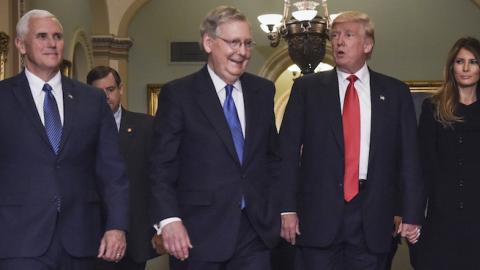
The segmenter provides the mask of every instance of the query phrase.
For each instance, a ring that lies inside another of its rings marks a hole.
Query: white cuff
[[[181,219],[177,217],[170,217],[172,218],[167,218],[159,222],[158,224],[154,224],[153,226],[157,232],[157,235],[161,235],[162,230],[164,227],[166,225],[173,222],[177,221],[181,221]]]

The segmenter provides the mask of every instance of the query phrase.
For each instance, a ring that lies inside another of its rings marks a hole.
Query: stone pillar
[[[95,66],[100,65],[104,65],[109,66],[117,70],[121,76],[124,87],[124,91],[122,99],[122,105],[128,109],[128,56],[129,50],[133,44],[133,41],[128,37],[119,37],[112,35],[95,35],[90,38],[92,38],[93,53]]]

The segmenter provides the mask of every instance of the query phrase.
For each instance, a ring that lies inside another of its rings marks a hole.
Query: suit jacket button
[[[465,208],[464,207],[464,203],[463,202],[459,202],[458,208],[461,209]]]

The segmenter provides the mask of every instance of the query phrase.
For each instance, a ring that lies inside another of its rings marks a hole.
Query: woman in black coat
[[[480,242],[480,91],[479,81],[480,77],[480,43],[476,38],[466,37],[458,40],[448,54],[444,77],[444,83],[437,93],[423,103],[419,126],[420,150],[428,193],[428,203],[426,223],[423,227],[417,248],[417,262],[416,269],[460,269],[464,270],[473,269],[480,269],[479,246]]]

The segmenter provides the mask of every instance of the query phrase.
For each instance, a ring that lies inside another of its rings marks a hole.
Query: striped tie
[[[52,87],[46,83],[42,89],[45,93],[44,104],[43,108],[44,110],[44,115],[45,127],[48,138],[53,149],[56,155],[58,154],[60,146],[60,142],[62,133],[62,125],[59,112],[55,98],[52,93]]]

